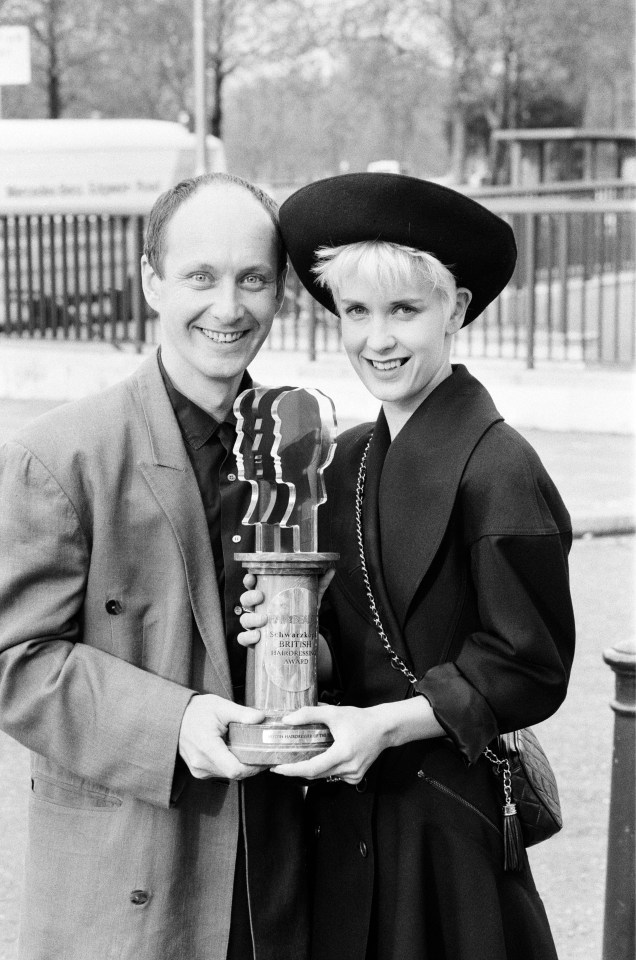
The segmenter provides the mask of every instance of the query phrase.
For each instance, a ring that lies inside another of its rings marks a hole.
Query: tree
[[[135,0],[134,4],[121,0],[107,0],[112,3],[114,11],[110,24],[108,48],[103,53],[99,89],[89,88],[92,101],[102,115],[109,116],[139,116],[176,121],[184,111],[191,112],[192,74],[192,0]]]
[[[224,94],[226,81],[239,72],[250,74],[264,64],[293,59],[306,51],[310,42],[307,17],[308,7],[302,0],[207,0],[207,57],[212,79],[212,107],[210,115],[210,132],[221,138],[223,134]]]
[[[592,37],[607,52],[615,45],[611,39],[605,40],[602,29],[590,25],[601,17],[606,21],[611,18],[603,4],[603,13],[591,14],[597,8],[591,0],[489,0],[402,0],[411,22],[419,22],[421,30],[432,30],[440,40],[439,63],[446,68],[449,78],[448,125],[454,177],[459,183],[465,179],[467,154],[471,148],[486,151],[491,130],[549,123],[559,117],[574,123],[582,119],[586,94],[591,87],[587,73]],[[626,0],[608,0],[607,6],[614,9],[625,7]],[[471,132],[483,143],[470,142]]]
[[[116,55],[110,64],[107,96],[121,109],[122,99],[125,110],[136,109],[137,114],[176,119],[182,112],[193,113],[192,66],[193,0],[138,0],[133,4],[121,2],[114,25]],[[293,30],[304,10],[300,0],[206,0],[206,62],[209,85],[209,131],[220,138],[223,134],[224,105],[226,81],[241,73],[246,76],[266,63],[289,56],[292,50],[298,51],[304,43],[302,30]],[[113,95],[124,86],[126,97]],[[125,75],[121,69],[122,62],[126,64]]]
[[[33,83],[35,91],[43,97],[44,113],[51,118],[58,118],[69,110],[82,88],[82,79],[99,58],[100,52],[104,49],[108,32],[104,25],[110,11],[107,4],[94,5],[88,0],[6,0],[0,9],[0,22],[26,24],[30,30],[32,43]]]
[[[34,88],[45,96],[44,113],[53,118],[72,113],[97,113],[108,116],[137,115],[176,119],[184,109],[192,114],[192,0],[138,0],[134,3],[115,0],[5,0],[0,8],[0,22],[19,22],[29,25],[33,41]],[[207,0],[207,57],[211,83],[210,129],[218,135],[222,134],[224,85],[227,78],[242,70],[249,71],[271,58],[286,57],[305,46],[302,21],[305,10],[301,0]]]
[[[632,0],[493,0],[206,0],[210,131],[223,136],[232,168],[259,179],[290,180],[336,172],[343,166],[362,170],[371,159],[397,159],[406,169],[431,176],[446,172],[449,154],[456,181],[464,181],[475,156],[487,157],[492,130],[511,127],[588,122],[602,127],[633,123]],[[32,29],[34,83],[28,88],[10,88],[4,104],[6,116],[141,116],[174,120],[193,112],[192,65],[192,0],[0,0],[0,23],[27,23]]]
[[[443,132],[444,110],[443,83],[429,72],[419,57],[406,55],[395,61],[384,47],[369,42],[338,62],[324,56],[307,57],[282,76],[260,76],[229,89],[225,144],[231,169],[269,184],[292,184],[348,171],[365,170],[370,160],[396,159],[404,170],[419,176],[439,176],[445,172],[447,159]]]
[[[587,0],[587,5],[582,17],[586,27],[585,60],[581,66],[584,71],[584,106],[586,122],[589,126],[600,126],[629,128],[634,126],[634,32],[635,10],[632,0],[612,0],[598,5]]]

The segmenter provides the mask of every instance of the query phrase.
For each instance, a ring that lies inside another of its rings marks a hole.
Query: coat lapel
[[[327,475],[329,527],[326,541],[330,548],[340,553],[340,560],[336,568],[336,581],[352,606],[373,626],[374,622],[364,581],[357,538],[355,511],[357,478],[362,455],[369,439],[371,440],[367,457],[367,467],[362,511],[365,560],[372,591],[380,619],[394,650],[410,666],[410,659],[388,595],[382,570],[380,546],[380,528],[378,510],[378,495],[383,464],[391,439],[382,411],[373,429],[366,423],[348,435],[346,440],[339,443],[333,465]],[[380,647],[381,641],[378,635],[374,641]],[[409,686],[406,682],[405,693]]]
[[[385,458],[378,490],[378,514],[381,518],[380,545],[384,579],[401,634],[411,601],[438,550],[447,527],[465,466],[476,444],[492,424],[502,419],[488,393],[463,365],[458,365],[453,372],[419,407],[391,444]]]
[[[384,464],[391,445],[390,433],[383,411],[380,411],[373,434],[367,457],[367,467],[363,506],[363,532],[366,563],[372,590],[382,625],[395,652],[409,666],[413,665],[407,648],[403,640],[402,631],[396,617],[390,591],[387,587],[382,554],[380,514],[380,494]]]
[[[197,626],[207,651],[221,691],[227,699],[233,699],[232,686],[214,562],[203,505],[194,472],[190,463],[176,419],[162,380],[156,355],[141,365],[135,376],[152,451],[152,462],[139,462],[139,467],[157,501],[171,525],[183,558],[191,605]]]

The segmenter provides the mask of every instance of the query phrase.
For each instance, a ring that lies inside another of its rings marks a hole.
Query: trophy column
[[[267,765],[304,760],[324,751],[332,742],[330,731],[324,724],[317,723],[293,726],[282,723],[282,717],[304,706],[315,706],[317,698],[316,660],[318,639],[317,589],[320,576],[332,566],[338,555],[327,553],[256,553],[235,555],[247,570],[258,576],[258,588],[264,593],[264,602],[256,609],[267,613],[268,623],[261,631],[261,640],[247,652],[246,705],[265,711],[266,719],[262,724],[229,724],[228,746],[241,762]]]
[[[336,427],[333,402],[317,389],[256,387],[248,389],[238,396],[234,406],[237,422],[236,460],[239,479],[251,484],[251,500],[242,524],[255,525],[255,552],[234,554],[249,572],[255,574],[265,600],[257,610],[267,613],[267,625],[261,629],[260,641],[247,652],[246,704],[265,712],[266,718],[262,724],[229,724],[228,747],[244,763],[267,765],[304,760],[324,751],[333,741],[328,727],[319,723],[293,727],[282,722],[282,717],[304,706],[315,706],[317,699],[318,579],[335,563],[339,555],[317,551],[317,511],[326,498],[323,473],[334,455]]]

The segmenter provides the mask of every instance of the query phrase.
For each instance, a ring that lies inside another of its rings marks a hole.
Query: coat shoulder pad
[[[90,471],[101,469],[112,457],[113,451],[126,445],[125,437],[131,430],[130,412],[134,389],[129,378],[100,393],[82,399],[64,403],[34,420],[16,433],[9,442],[22,447],[35,457],[66,486],[65,477],[74,484],[86,468]]]
[[[565,533],[571,531],[570,517],[558,490],[531,444],[508,424],[498,421],[491,426],[476,445],[468,462],[460,486],[460,494],[468,539],[472,541],[486,535],[532,535]]]

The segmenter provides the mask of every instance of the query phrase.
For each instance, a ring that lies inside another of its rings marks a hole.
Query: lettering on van
[[[80,186],[68,184],[60,184],[56,185],[36,185],[24,187],[9,185],[6,188],[6,197],[11,198],[21,199],[33,197],[36,198],[42,197],[71,196],[82,196],[84,192]]]
[[[91,181],[86,184],[70,184],[66,183],[50,184],[37,184],[26,186],[8,184],[5,189],[5,196],[9,199],[28,199],[64,197],[84,197],[88,196],[111,197],[122,196],[134,193],[148,194],[154,196],[161,192],[162,186],[160,182],[153,182],[138,180],[130,183],[121,182],[117,183],[95,182]]]

